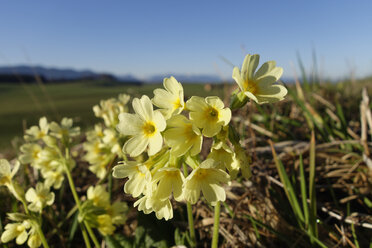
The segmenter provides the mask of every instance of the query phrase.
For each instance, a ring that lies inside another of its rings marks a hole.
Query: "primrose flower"
[[[172,77],[164,79],[163,84],[165,89],[154,89],[154,97],[152,101],[154,105],[160,108],[160,112],[164,115],[165,119],[169,119],[173,115],[180,114],[184,107],[184,94],[182,85],[172,76]]]
[[[173,209],[171,203],[169,199],[164,199],[162,200],[152,197],[150,201],[151,201],[152,208],[154,209],[156,217],[159,219],[165,218],[163,219],[167,220],[172,219],[173,217]]]
[[[158,186],[156,190],[155,197],[157,199],[163,200],[167,199],[171,196],[172,192],[174,197],[177,201],[181,201],[182,199],[182,186],[185,179],[183,175],[180,170],[180,169],[172,167],[163,167],[165,168],[160,168],[156,173],[153,178],[153,183],[157,183],[159,182]]]
[[[64,168],[61,166],[54,170],[50,170],[44,173],[42,171],[42,176],[43,176],[45,180],[44,182],[47,187],[52,187],[52,185],[54,189],[59,189],[62,185],[63,180],[64,182]]]
[[[73,127],[73,120],[70,118],[66,118],[66,117],[62,119],[61,124],[59,124],[55,122],[50,123],[49,127],[51,132],[49,133],[53,136],[65,142],[69,142],[71,138],[76,136],[80,134],[80,127]]]
[[[110,215],[112,223],[116,225],[120,225],[125,223],[126,219],[125,214],[128,210],[128,207],[126,203],[124,202],[117,201],[110,205],[106,208],[106,210],[108,215]]]
[[[27,243],[30,248],[37,248],[41,246],[42,244],[41,239],[38,233],[37,232],[33,232],[30,236]]]
[[[12,223],[8,224],[5,226],[5,230],[2,234],[1,237],[1,241],[2,243],[6,243],[15,238],[16,238],[16,243],[19,245],[24,244],[28,237],[27,228],[28,230],[31,226],[29,222],[30,221],[24,221],[21,223]]]
[[[13,170],[12,171],[9,162],[5,159],[0,159],[0,186],[4,185],[5,186],[10,187],[12,180],[12,179],[19,169],[20,164],[17,160],[14,166]]]
[[[259,104],[276,102],[284,99],[285,95],[287,94],[287,90],[284,86],[274,83],[278,81],[282,74],[284,70],[280,67],[276,67],[276,61],[269,61],[265,63],[255,72],[259,62],[259,54],[252,55],[248,54],[245,58],[242,67],[241,72],[238,67],[234,67],[232,77],[236,82],[241,90],[246,96],[254,101]]]
[[[115,231],[115,227],[112,222],[110,215],[106,214],[102,214],[104,215],[99,215],[97,218],[98,225],[98,229],[101,234],[105,236],[110,235]]]
[[[154,111],[151,101],[145,94],[141,99],[135,98],[132,103],[134,110],[137,114],[121,113],[119,117],[120,122],[117,126],[117,130],[124,135],[130,135],[134,136],[131,138],[124,144],[123,151],[133,157],[140,155],[148,146],[148,155],[151,156],[157,153],[161,149],[163,142],[160,132],[164,130],[166,126],[165,120],[162,114],[158,111]]]
[[[46,116],[39,119],[39,126],[33,126],[31,127],[27,130],[24,132],[26,133],[24,137],[26,141],[35,141],[41,139],[47,135],[49,130],[49,127]]]
[[[173,218],[173,209],[170,201],[169,198],[162,199],[158,198],[156,193],[157,191],[157,186],[154,182],[143,192],[144,196],[136,201],[134,204],[134,208],[138,206],[138,211],[142,211],[146,214],[148,214],[152,212],[155,212],[156,217],[159,219],[165,218],[163,219],[167,220]]]
[[[201,152],[202,142],[203,138],[199,129],[189,120],[185,116],[181,115],[176,115],[171,117],[167,122],[168,129],[164,133],[164,137],[167,144],[171,147],[171,151],[172,155],[178,157],[183,155],[190,150],[190,155],[194,156]]]
[[[129,179],[124,186],[124,193],[128,193],[133,195],[133,197],[137,197],[145,191],[145,187],[151,182],[151,174],[148,168],[144,164],[133,161],[123,161],[121,165],[118,165],[113,168],[113,176],[116,178],[123,178],[128,177]]]
[[[192,204],[196,203],[200,196],[200,192],[201,190],[207,201],[214,205],[218,201],[225,201],[226,197],[226,193],[222,186],[218,185],[221,183],[227,183],[230,178],[228,174],[224,171],[216,168],[215,161],[212,159],[207,159],[200,164],[200,166],[193,170],[191,174],[186,178],[184,185],[184,194],[185,200]]]
[[[20,147],[20,150],[22,154],[20,155],[19,159],[22,164],[32,164],[33,166],[38,163],[39,160],[40,162],[40,157],[42,149],[43,148],[39,145],[38,144],[26,143]]]
[[[100,105],[95,105],[93,108],[96,117],[99,117],[103,119],[107,127],[114,127],[119,123],[118,116],[121,113],[129,111],[126,105],[130,99],[130,96],[125,94],[121,94],[116,98],[111,98],[106,100],[102,100],[100,101]]]
[[[96,187],[92,186],[89,187],[87,191],[87,196],[88,200],[92,200],[94,205],[97,206],[105,208],[109,205],[110,205],[109,194],[102,185],[97,185]]]
[[[225,169],[225,168],[229,171],[230,177],[235,178],[238,173],[239,169],[239,161],[238,161],[234,152],[225,142],[221,141],[218,142],[214,143],[208,156],[208,158],[212,159],[216,161],[220,162],[217,168]]]
[[[32,203],[28,205],[28,209],[35,212],[41,212],[43,208],[47,205],[49,206],[53,204],[55,196],[53,192],[50,192],[50,188],[48,187],[44,184],[39,182],[36,186],[36,191],[34,188],[30,188],[26,193],[25,197],[28,202]]]
[[[231,110],[228,108],[224,108],[224,104],[218,97],[214,96],[207,97],[204,99],[200,97],[192,96],[186,103],[186,108],[190,111],[189,116],[190,118],[196,126],[203,129],[202,132],[204,136],[208,137],[212,137],[220,132],[221,128],[229,123],[231,118]]]

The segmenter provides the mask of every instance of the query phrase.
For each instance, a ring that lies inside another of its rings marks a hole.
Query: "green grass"
[[[73,118],[77,125],[84,129],[92,125],[98,121],[93,112],[92,107],[100,102],[100,100],[116,97],[122,93],[127,93],[134,97],[139,97],[144,94],[153,97],[153,90],[163,86],[160,84],[149,84],[140,86],[120,84],[115,84],[103,82],[70,82],[72,83],[51,84],[45,85],[45,91],[37,84],[28,85],[8,84],[0,84],[0,150],[8,148],[12,139],[16,136],[22,136],[24,127],[29,127],[38,123],[39,118],[43,116],[47,117],[49,121],[58,121],[63,117],[68,117]],[[213,87],[210,92],[204,91],[204,84],[184,84],[185,92],[186,96],[197,95],[201,96],[214,95],[222,96],[222,85]]]

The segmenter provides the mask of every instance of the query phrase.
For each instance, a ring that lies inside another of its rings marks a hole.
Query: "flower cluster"
[[[62,145],[68,147],[72,140],[72,138],[80,134],[80,129],[77,127],[73,127],[73,120],[68,118],[63,118],[60,124],[54,122],[48,123],[46,118],[44,117],[39,120],[39,126],[33,126],[26,131],[25,140],[29,142],[21,146],[21,154],[19,159],[22,164],[29,164],[34,168],[40,171],[42,176],[45,180],[44,183],[46,187],[53,187],[55,190],[60,188],[64,179],[64,171],[65,167],[64,164],[67,163],[70,170],[75,166],[74,160],[70,159],[67,162],[62,153],[60,148]]]
[[[111,204],[109,194],[101,184],[97,186],[89,186],[87,193],[87,199],[84,203],[85,208],[83,207],[87,213],[84,219],[85,219],[91,222],[92,226],[97,228],[101,234],[105,236],[113,234],[116,228],[115,226],[118,225],[124,224],[126,219],[125,215],[128,209],[127,204],[124,202],[117,201]]]
[[[16,213],[8,213],[8,218],[15,222],[10,223],[5,226],[5,230],[1,236],[1,242],[6,243],[16,238],[16,244],[21,245],[25,243],[28,238],[27,245],[31,248],[37,248],[41,246],[42,242],[38,232],[37,233],[38,224],[35,220],[31,219],[24,215]]]
[[[86,152],[84,159],[90,163],[89,170],[95,174],[98,178],[103,179],[107,173],[107,166],[114,161],[116,157],[122,159],[124,155],[121,148],[123,136],[114,129],[119,122],[119,114],[128,112],[128,108],[126,105],[130,98],[130,96],[125,94],[120,94],[118,98],[111,98],[107,100],[102,100],[100,104],[93,107],[93,110],[96,116],[102,118],[104,121],[105,126],[98,124],[95,125],[94,130],[88,131],[86,135],[87,140],[83,145],[84,149]]]
[[[17,160],[12,170],[10,163],[4,159],[0,159],[0,186],[6,186],[14,197],[21,202],[25,204],[26,200],[32,203],[27,206],[26,213],[29,210],[41,213],[42,208],[47,205],[51,205],[54,201],[54,193],[49,193],[49,187],[47,187],[42,183],[37,183],[36,190],[31,188],[24,194],[23,188],[13,179],[20,166],[20,164]],[[36,248],[41,246],[41,239],[37,230],[40,224],[37,219],[35,219],[33,215],[27,215],[15,213],[9,213],[7,217],[15,223],[10,223],[5,226],[5,230],[1,236],[1,242],[6,243],[14,239],[18,245],[22,245],[28,239],[27,245],[31,248]]]
[[[206,200],[213,205],[219,201],[225,201],[226,195],[222,185],[236,177],[241,168],[243,176],[250,176],[248,161],[230,122],[232,114],[230,108],[226,107],[222,100],[214,95],[205,98],[193,96],[185,102],[184,97],[183,86],[172,76],[163,80],[164,89],[155,89],[152,101],[147,95],[133,99],[132,104],[135,113],[120,113],[117,131],[130,138],[123,146],[123,152],[134,158],[134,161],[123,161],[113,169],[113,176],[117,178],[126,178],[130,179],[125,183],[124,192],[140,198],[134,204],[145,213],[155,212],[157,218],[169,219],[173,217],[173,212],[171,202],[171,195],[177,201],[186,201],[192,204],[196,203],[200,197],[201,192]],[[275,62],[267,62],[254,74],[256,68],[258,64],[258,55],[247,55],[244,61],[241,74],[238,68],[234,68],[233,77],[237,82],[241,91],[240,95],[245,95],[241,101],[246,101],[247,96],[258,103],[272,102],[274,98],[281,101],[287,91],[283,86],[274,84],[281,75],[282,69],[275,66]],[[205,138],[212,138],[213,142],[208,155],[203,162],[198,159]],[[138,156],[147,152],[148,160],[142,161]],[[188,176],[188,169],[192,170]],[[242,106],[245,102],[237,104]]]

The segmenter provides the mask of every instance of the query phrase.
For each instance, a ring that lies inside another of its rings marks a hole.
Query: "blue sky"
[[[32,64],[65,68],[87,69],[118,74],[132,74],[139,78],[145,78],[154,74],[170,73],[185,74],[215,74],[227,79],[231,79],[232,67],[222,60],[221,55],[236,65],[240,66],[246,53],[260,53],[262,62],[275,59],[278,65],[284,68],[284,76],[289,77],[293,75],[293,64],[297,68],[296,52],[300,53],[306,67],[310,68],[312,63],[312,50],[315,49],[321,74],[325,77],[339,78],[348,76],[353,68],[359,77],[372,74],[372,1],[348,1],[344,0],[314,1],[96,1],[92,0],[36,1],[23,0],[15,1],[8,0],[1,3],[0,14],[0,65]]]

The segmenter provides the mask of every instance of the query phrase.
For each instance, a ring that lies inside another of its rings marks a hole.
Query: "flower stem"
[[[212,242],[212,248],[217,248],[218,246],[219,227],[220,219],[220,201],[217,201],[215,208],[214,217],[213,235]]]
[[[67,176],[70,188],[80,213],[82,212],[81,205],[79,198],[77,194],[75,186],[69,169],[67,163],[68,158],[69,154],[68,149],[66,149],[66,162],[64,163],[65,167],[65,171]],[[93,242],[96,247],[96,248],[100,248],[99,242],[98,241],[94,233],[87,222],[85,221],[83,222],[89,234],[89,235]]]
[[[80,226],[82,233],[86,248],[91,248],[91,244],[90,243],[89,238],[86,231],[84,226],[80,223]]]
[[[37,226],[37,231],[42,243],[44,248],[49,248],[49,246],[44,235],[42,230],[39,224]]]
[[[195,234],[194,222],[192,212],[192,207],[190,203],[188,201],[187,204],[187,208],[188,222],[189,226],[190,238],[192,243],[190,244],[192,248],[197,246]],[[188,176],[187,165],[185,164],[183,164],[184,176],[186,177]]]

